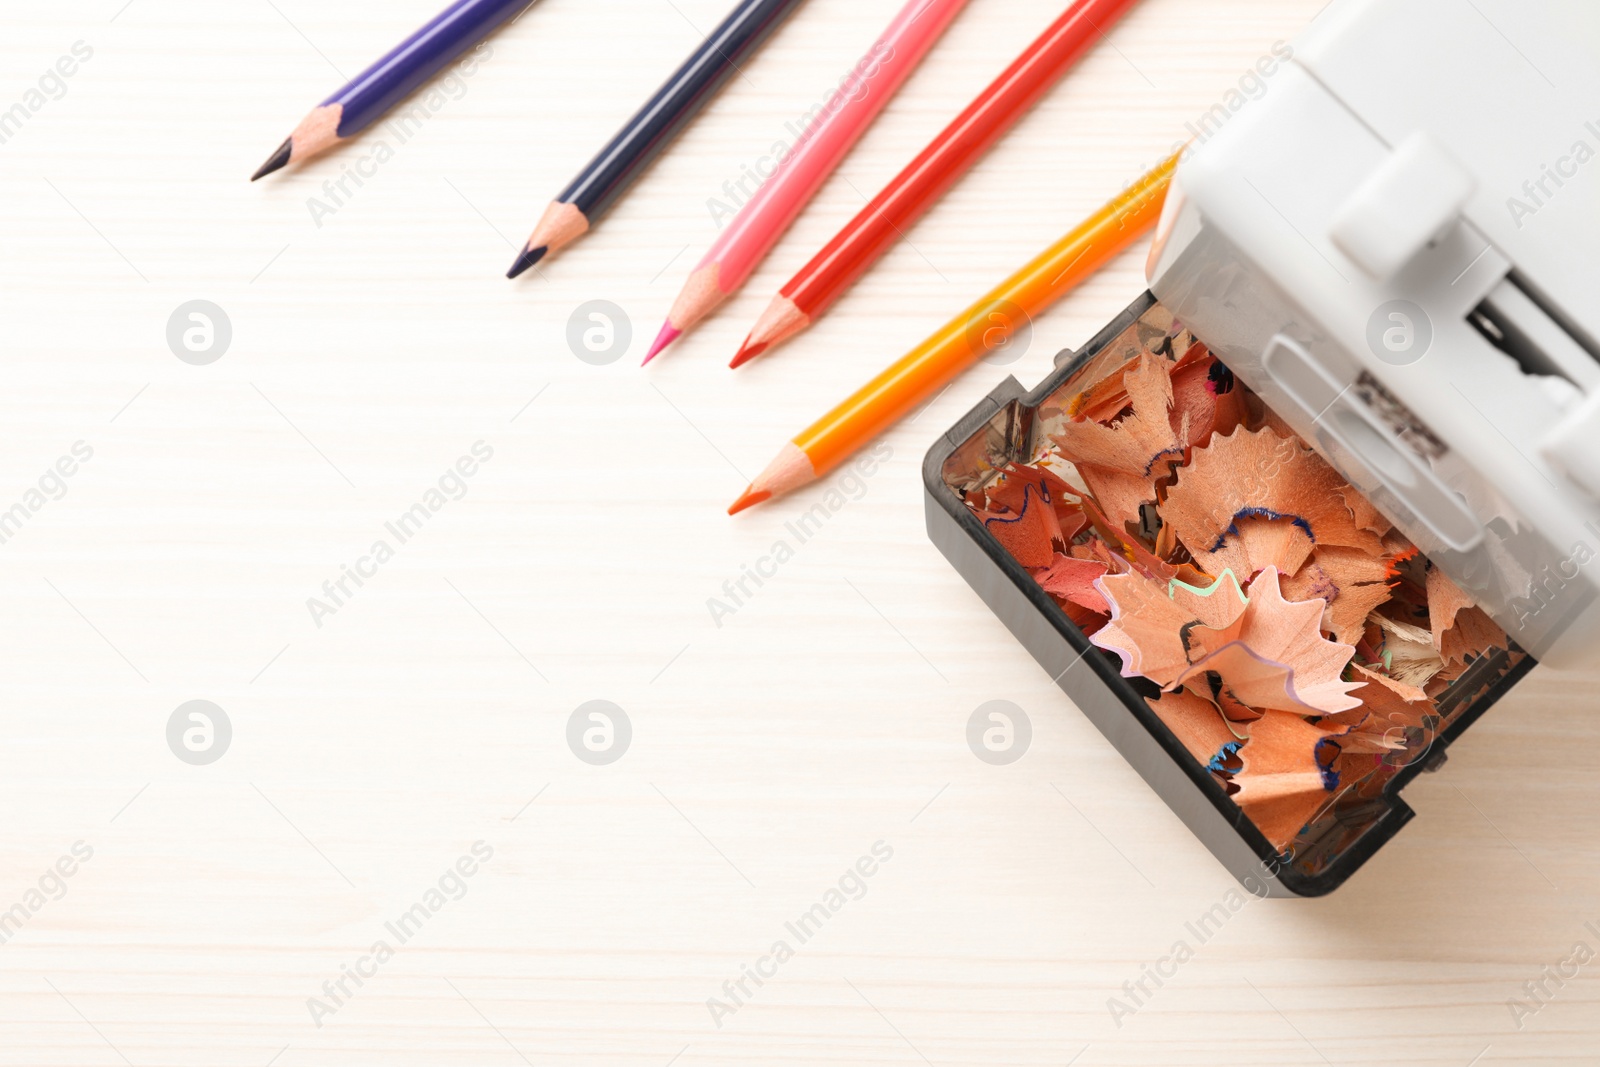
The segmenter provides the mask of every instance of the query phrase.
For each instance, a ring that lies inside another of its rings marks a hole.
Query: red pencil
[[[730,366],[736,367],[807,328],[995,142],[1053,85],[1136,0],[1076,0],[813,258],[783,287],[759,319]]]
[[[691,273],[645,359],[646,364],[675,339],[693,327],[742,285],[957,15],[968,0],[908,0],[872,48],[815,110],[793,148],[782,155],[771,177],[750,198]]]

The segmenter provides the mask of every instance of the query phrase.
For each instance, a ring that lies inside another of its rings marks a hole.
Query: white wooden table
[[[889,19],[895,0],[811,0],[592,236],[519,284],[499,277],[544,204],[722,14],[728,0],[543,1],[493,41],[493,53],[432,118],[328,212],[307,203],[375,149],[375,137],[253,186],[245,178],[314,102],[432,14],[439,0],[9,1],[0,107],[28,110],[0,148],[1,513],[19,504],[0,550],[0,913],[0,1063],[20,1065],[999,1064],[1593,1064],[1600,1009],[1592,963],[1519,1018],[1508,1003],[1600,934],[1593,681],[1536,674],[1407,792],[1420,817],[1345,888],[1328,900],[1252,902],[1202,945],[1188,930],[1234,883],[1061,695],[924,538],[919,465],[927,444],[1008,372],[1031,384],[1142,289],[1142,251],[1130,253],[1039,322],[1021,360],[974,370],[886,439],[893,457],[730,616],[707,609],[816,497],[807,494],[728,520],[721,511],[782,441],[1161,157],[1269,48],[1314,17],[1323,0],[1147,0],[803,341],[734,375],[724,364],[774,289],[1060,9],[1052,0],[976,0],[741,294],[646,373],[636,366],[685,273],[716,232],[708,202],[838,78]],[[993,698],[1015,701],[1032,719],[1032,748],[1010,767],[980,763],[964,741],[970,713]],[[576,359],[565,338],[575,308],[612,300],[632,322],[632,348],[607,366]],[[568,717],[592,699],[624,708],[633,736],[622,759],[590,766],[568,748]],[[168,748],[168,718],[192,699],[222,707],[233,735],[221,759],[190,766]],[[207,366],[178,360],[165,339],[175,309],[211,300],[231,323],[230,347]],[[492,454],[405,544],[386,531],[478,443]],[[1107,1006],[1183,940],[1194,955],[1128,1018]],[[93,53],[29,107],[29,89],[80,41]],[[802,941],[788,928],[844,880],[838,908]],[[322,590],[358,564],[370,575],[333,604]],[[1514,20],[1510,0],[1475,1]],[[394,556],[362,562],[381,538]]]

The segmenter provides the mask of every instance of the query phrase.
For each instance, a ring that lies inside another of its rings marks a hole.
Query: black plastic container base
[[[1334,856],[1317,856],[1318,841],[1297,856],[1280,856],[1214,777],[1184,747],[1152,711],[1132,681],[1121,676],[1118,657],[1095,646],[1018,562],[987,531],[946,478],[952,461],[975,448],[1009,459],[1026,459],[1032,452],[1034,410],[1093,358],[1157,306],[1154,296],[1146,292],[1078,352],[1058,355],[1056,371],[1030,393],[1009,377],[932,446],[923,464],[927,529],[931,540],[1055,682],[1245,889],[1259,896],[1315,897],[1334,891],[1400,830],[1415,814],[1398,794],[1416,774],[1442,766],[1448,745],[1536,664],[1524,654],[1514,663],[1504,651],[1477,660],[1463,680],[1462,691],[1475,694],[1471,705],[1457,714],[1420,759],[1396,773],[1383,792],[1359,812],[1359,826],[1341,836]]]

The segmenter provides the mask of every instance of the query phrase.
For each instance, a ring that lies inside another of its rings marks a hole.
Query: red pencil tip
[[[748,487],[744,492],[728,509],[728,514],[732,515],[771,498],[772,492],[765,490],[756,490]]]
[[[669,319],[664,325],[653,343],[641,365],[646,365],[677,338],[681,335],[681,331],[674,327]]]
[[[771,346],[769,342],[757,342],[752,344],[748,338],[730,363],[730,368],[736,368],[761,354]]]

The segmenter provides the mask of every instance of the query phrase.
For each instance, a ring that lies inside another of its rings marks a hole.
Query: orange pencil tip
[[[765,352],[771,345],[767,342],[757,342],[753,343],[747,338],[743,345],[730,363],[730,368],[736,368]]]
[[[765,490],[755,490],[751,487],[746,489],[742,495],[728,508],[728,514],[733,515],[748,508],[771,498],[772,492]]]
[[[681,335],[682,331],[675,328],[669,320],[663,326],[648,352],[641,365],[646,365],[677,338]]]

